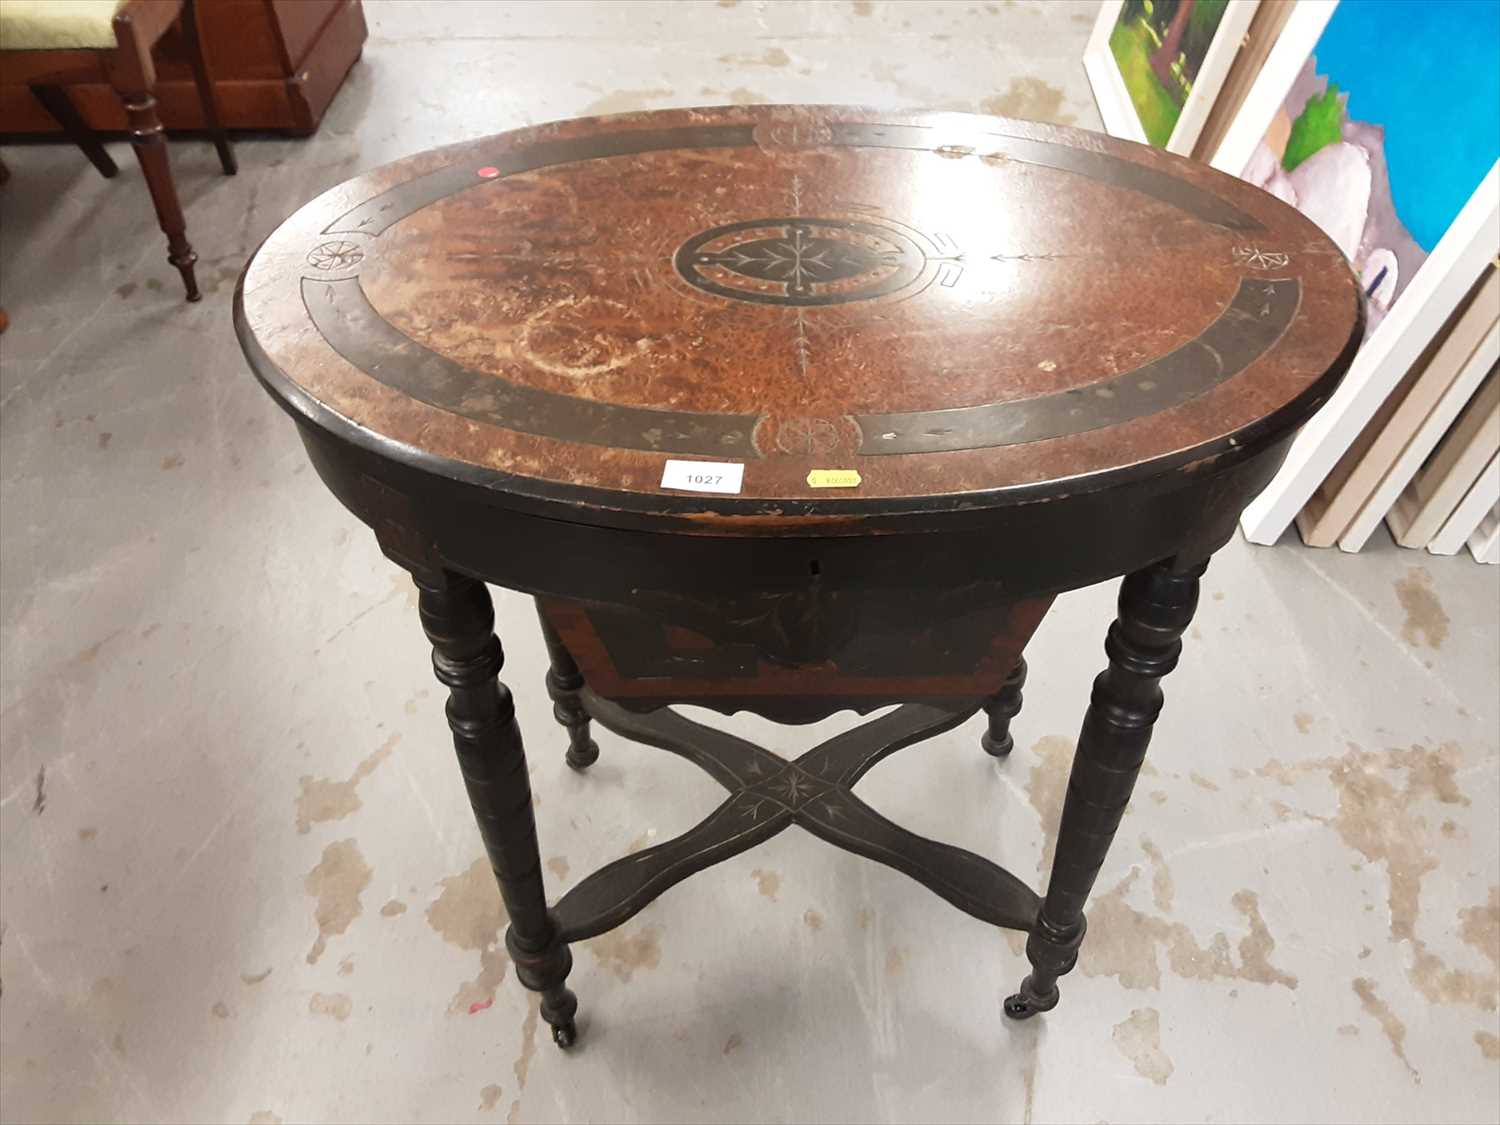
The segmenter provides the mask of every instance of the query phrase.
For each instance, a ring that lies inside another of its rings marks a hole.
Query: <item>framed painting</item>
[[[1106,130],[1112,135],[1187,155],[1191,154],[1253,16],[1259,0],[1104,0],[1083,61]]]
[[[1210,161],[1241,108],[1269,54],[1279,40],[1286,23],[1296,6],[1294,0],[1265,0],[1258,4],[1245,36],[1215,99],[1192,153],[1193,157],[1206,163]]]
[[[1369,298],[1366,338],[1342,385],[1298,436],[1280,473],[1245,512],[1241,525],[1251,542],[1270,544],[1278,539],[1483,272],[1500,242],[1500,0],[1299,0],[1249,95],[1214,155],[1213,166],[1247,179],[1302,210],[1340,245]],[[1356,534],[1339,538],[1340,548],[1358,551],[1369,531],[1363,520]]]

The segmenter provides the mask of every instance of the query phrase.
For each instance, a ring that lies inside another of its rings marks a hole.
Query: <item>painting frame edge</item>
[[[1085,72],[1106,131],[1109,135],[1143,144],[1147,144],[1147,138],[1109,46],[1109,38],[1125,0],[1102,0],[1083,58]]]
[[[1231,124],[1209,162],[1214,169],[1239,177],[1283,102],[1307,59],[1317,45],[1340,0],[1293,0],[1295,7],[1245,97]]]
[[[1242,47],[1261,0],[1230,0],[1223,17],[1215,32],[1198,74],[1167,147],[1167,151],[1190,157],[1207,122],[1210,110],[1221,93],[1235,59]]]
[[[1163,149],[1176,155],[1191,156],[1261,0],[1230,0],[1169,139]],[[1083,58],[1084,69],[1107,134],[1151,147],[1109,45],[1110,36],[1125,0],[1102,0]]]

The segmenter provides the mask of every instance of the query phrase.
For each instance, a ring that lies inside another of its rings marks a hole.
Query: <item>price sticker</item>
[[[814,469],[809,472],[806,479],[809,486],[815,488],[846,488],[857,487],[862,483],[859,471],[851,469]]]
[[[744,463],[700,462],[668,459],[664,466],[661,481],[661,488],[711,493],[736,494],[741,492],[744,469]]]

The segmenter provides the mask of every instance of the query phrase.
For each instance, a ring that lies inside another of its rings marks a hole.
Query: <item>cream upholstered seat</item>
[[[0,0],[0,50],[109,49],[117,45],[112,20],[125,0]]]

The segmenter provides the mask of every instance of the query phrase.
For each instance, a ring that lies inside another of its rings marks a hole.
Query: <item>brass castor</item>
[[[1029,976],[1023,983],[1019,992],[1007,998],[1003,1006],[1004,1014],[1011,1019],[1020,1020],[1028,1019],[1042,1012],[1049,1011],[1057,1005],[1059,998],[1059,990],[1054,986],[1049,995],[1035,996],[1030,989],[1031,981]]]

